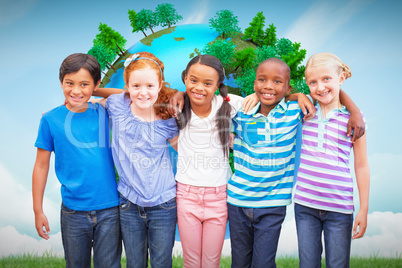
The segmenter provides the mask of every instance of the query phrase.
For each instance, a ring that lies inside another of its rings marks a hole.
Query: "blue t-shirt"
[[[108,116],[106,110],[98,104],[88,103],[88,109],[82,113],[75,113],[70,111],[64,106],[59,106],[44,114],[41,120],[35,146],[51,152],[53,151],[55,155],[55,169],[56,175],[61,185],[61,190],[62,200],[65,206],[71,209],[81,211],[87,211],[104,209],[118,205],[118,197],[116,177],[110,147],[109,125]]]
[[[176,185],[170,159],[167,141],[178,135],[178,128],[174,117],[166,120],[158,120],[151,122],[145,122],[132,115],[130,108],[130,99],[123,93],[110,96],[106,103],[112,125],[112,152],[114,161],[119,177],[118,189],[121,194],[133,203],[145,207],[152,207],[168,201],[176,196]]]

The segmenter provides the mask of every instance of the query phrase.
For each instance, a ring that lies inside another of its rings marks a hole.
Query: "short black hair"
[[[101,70],[100,65],[96,58],[91,55],[86,54],[82,53],[74,53],[65,58],[60,67],[59,72],[59,77],[61,84],[66,74],[74,73],[78,71],[82,68],[86,69],[90,74],[93,80],[96,85],[101,79]]]
[[[285,62],[281,59],[274,57],[270,57],[272,58],[269,58],[260,63],[260,65],[259,66],[265,63],[272,62],[270,61],[278,63],[284,66],[288,75],[288,83],[290,80],[291,76],[291,72],[290,68],[286,62]]]

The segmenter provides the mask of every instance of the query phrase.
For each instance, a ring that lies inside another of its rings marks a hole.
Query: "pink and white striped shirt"
[[[350,115],[346,108],[334,109],[327,114],[326,118],[322,118],[322,113],[320,105],[316,105],[317,112],[314,118],[309,121],[303,122],[302,149],[301,147],[300,166],[298,172],[294,198],[294,202],[309,207],[322,210],[351,214],[354,210],[353,195],[353,179],[350,173],[350,169],[349,162],[352,143],[347,135],[347,125]]]

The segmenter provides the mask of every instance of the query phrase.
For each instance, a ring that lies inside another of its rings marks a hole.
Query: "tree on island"
[[[298,92],[309,93],[308,88],[304,80],[304,66],[300,65],[306,55],[306,50],[300,48],[300,43],[293,43],[288,39],[282,38],[275,43],[274,46],[264,46],[256,48],[255,53],[254,61],[251,68],[242,68],[242,72],[238,74],[235,80],[238,87],[244,95],[248,95],[254,92],[253,86],[257,67],[263,61],[269,58],[274,57],[282,59],[283,61],[287,63],[291,70],[291,79],[290,83],[292,87],[292,92]]]
[[[286,38],[280,38],[282,39],[277,40],[276,45],[277,50],[279,54],[281,57],[288,54],[293,52],[294,50],[293,42]]]
[[[236,33],[240,32],[241,29],[238,25],[238,21],[237,16],[234,16],[232,11],[228,10],[218,10],[214,18],[209,19],[210,27],[210,28],[215,30],[218,34],[222,36],[222,38],[225,38],[225,34],[230,37],[231,36],[235,35]]]
[[[107,68],[111,68],[115,70],[115,69],[111,63],[114,59],[115,57],[115,53],[111,50],[106,48],[104,45],[100,44],[95,44],[88,52],[88,54],[94,56],[98,61],[101,67],[102,72],[103,71]]]
[[[240,66],[243,70],[252,68],[256,54],[255,49],[252,48],[252,47],[248,47],[244,49],[236,52],[234,56],[234,59],[237,63],[237,65],[233,72],[236,72]]]
[[[113,51],[120,56],[125,54],[123,50],[125,50],[126,40],[121,34],[114,30],[106,24],[104,24],[100,23],[99,29],[100,33],[96,35],[96,37],[93,42],[95,47],[97,45],[102,45],[107,49]]]
[[[274,46],[277,41],[276,32],[276,28],[273,23],[268,26],[270,27],[266,29],[263,41],[263,45],[268,46]]]
[[[128,10],[128,12],[130,23],[133,29],[132,31],[133,33],[137,32],[142,31],[145,37],[147,36],[145,32],[144,33],[145,29],[149,26],[144,27],[144,25],[138,25],[137,20],[137,12],[136,14],[135,10]]]
[[[163,27],[167,26],[167,24],[169,28],[173,25],[177,23],[178,21],[183,19],[183,17],[177,13],[176,9],[175,9],[173,4],[165,3],[164,4],[160,4],[156,7],[155,14],[157,22],[157,24]]]
[[[251,94],[254,93],[254,82],[256,74],[256,70],[254,68],[250,68],[242,71],[242,73],[238,75],[235,79],[235,81],[238,87],[242,93],[243,97]]]
[[[281,58],[277,51],[276,47],[274,46],[264,46],[260,47],[257,47],[256,50],[256,56],[254,60],[254,67],[257,68],[260,63],[265,60],[272,57]]]
[[[201,50],[201,54],[208,54],[214,56],[219,59],[222,63],[223,67],[226,69],[228,69],[232,63],[235,52],[235,46],[233,42],[219,39],[211,43],[208,43],[205,48]]]
[[[243,39],[245,40],[249,39],[253,42],[258,45],[262,45],[263,41],[264,34],[264,30],[263,29],[265,25],[265,16],[264,18],[263,13],[262,11],[257,13],[257,14],[253,19],[249,27],[245,29]]]
[[[142,9],[141,11],[137,13],[136,20],[136,25],[138,29],[144,29],[144,30],[149,27],[152,32],[153,33],[154,33],[153,29],[151,28],[157,26],[158,24],[155,14],[150,10],[146,9]],[[144,31],[142,30],[144,34],[145,35]]]

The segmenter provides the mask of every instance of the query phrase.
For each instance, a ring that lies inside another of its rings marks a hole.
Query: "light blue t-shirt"
[[[41,120],[35,146],[51,152],[53,151],[55,155],[55,169],[56,175],[61,185],[61,192],[63,204],[70,209],[81,211],[87,211],[104,209],[118,205],[118,197],[116,177],[110,147],[109,125],[108,116],[105,109],[98,104],[88,103],[88,109],[82,113],[75,113],[70,111],[64,106],[59,106],[44,114]]]
[[[114,161],[119,177],[118,192],[133,203],[145,207],[152,207],[168,201],[176,196],[176,185],[170,159],[167,141],[178,135],[178,128],[174,117],[166,120],[158,120],[151,122],[146,122],[139,119],[132,115],[130,108],[130,99],[123,93],[110,96],[106,103],[112,125],[112,152]]]

